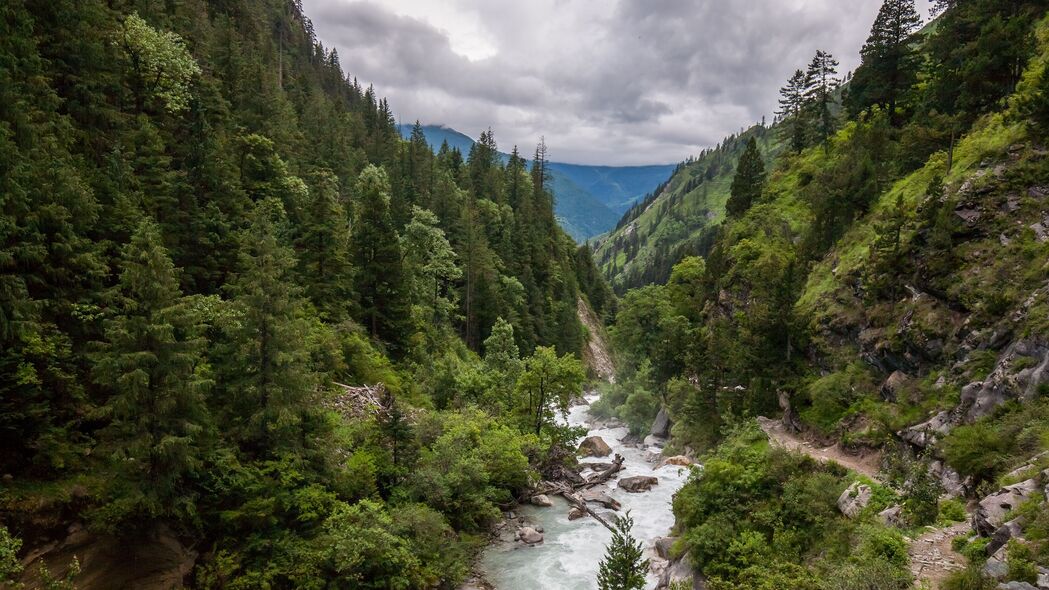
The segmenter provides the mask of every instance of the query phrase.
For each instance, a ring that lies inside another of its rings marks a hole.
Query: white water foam
[[[499,590],[515,590],[521,588],[536,588],[544,590],[590,590],[596,588],[597,570],[612,534],[592,518],[588,517],[573,521],[568,520],[569,505],[563,498],[553,497],[554,506],[546,508],[523,506],[517,512],[544,529],[544,543],[532,548],[519,543],[492,546],[482,556],[482,567],[488,580]],[[672,496],[686,481],[690,469],[671,465],[656,469],[643,457],[648,449],[624,445],[619,441],[629,433],[626,428],[592,429],[586,436],[601,436],[612,450],[624,456],[624,468],[619,477],[640,475],[655,476],[660,482],[647,493],[628,493],[611,483],[609,494],[622,504],[622,514],[629,510],[634,521],[633,536],[641,542],[651,558],[654,539],[668,535],[674,522],[671,504]],[[568,418],[570,425],[589,426],[588,405],[571,408]],[[654,588],[658,579],[649,574],[648,588]]]

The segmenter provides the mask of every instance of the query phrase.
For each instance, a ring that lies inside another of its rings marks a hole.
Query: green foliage
[[[517,381],[517,393],[522,414],[522,424],[530,426],[536,436],[540,436],[544,430],[557,430],[556,414],[567,415],[571,398],[579,394],[586,377],[582,363],[572,355],[566,354],[559,357],[553,347],[539,347],[532,356],[523,360],[521,373]]]
[[[132,70],[133,88],[140,110],[149,98],[157,98],[169,112],[176,113],[188,109],[191,96],[190,83],[193,77],[200,74],[200,68],[185,47],[183,39],[175,33],[169,31],[161,32],[152,27],[135,12],[124,19],[120,43],[127,55]]]
[[[971,566],[970,567],[952,574],[944,581],[941,587],[945,590],[995,590],[998,586],[999,582],[991,578],[983,576],[980,568]]]
[[[15,584],[23,568],[18,558],[18,553],[22,545],[21,539],[12,536],[6,527],[0,525],[0,582],[6,585],[11,584]]]
[[[599,564],[598,579],[598,589],[603,590],[642,590],[645,586],[645,577],[649,568],[649,560],[643,558],[643,548],[641,543],[632,537],[631,532],[633,521],[628,512],[625,516],[613,515],[612,522],[614,529],[612,539],[606,547],[606,554]]]
[[[747,146],[740,158],[730,190],[730,196],[726,204],[726,211],[729,216],[737,217],[743,214],[754,204],[760,202],[765,182],[765,172],[763,160],[754,137],[750,137]]]

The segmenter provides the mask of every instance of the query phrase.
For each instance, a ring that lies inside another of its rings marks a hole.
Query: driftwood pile
[[[531,495],[546,494],[557,494],[562,496],[571,504],[584,511],[611,531],[615,530],[609,522],[589,507],[579,492],[586,490],[605,483],[623,469],[624,458],[620,455],[616,454],[610,466],[592,475],[580,482],[573,483],[564,481],[552,482],[545,482],[536,490]]]

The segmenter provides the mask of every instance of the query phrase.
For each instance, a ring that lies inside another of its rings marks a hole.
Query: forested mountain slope
[[[703,256],[677,260],[667,282],[626,292],[610,334],[617,351],[617,384],[602,400],[601,409],[628,420],[637,432],[646,429],[662,405],[674,424],[669,453],[707,450],[703,469],[675,498],[680,550],[712,588],[911,588],[923,564],[908,564],[908,539],[959,520],[973,527],[954,541],[953,574],[935,583],[950,590],[1033,586],[1049,562],[1049,507],[1045,500],[1049,375],[1049,92],[1049,23],[1044,2],[941,2],[942,15],[927,36],[914,36],[921,24],[912,1],[886,0],[844,97],[840,116],[822,117],[818,91],[787,112],[778,126],[785,149],[762,170],[745,150],[733,180],[725,220]],[[753,420],[754,415],[781,415],[784,427],[821,445],[884,456],[878,482],[771,447]],[[809,79],[802,71],[784,89],[785,102]]]
[[[597,166],[570,164],[550,161],[547,166],[550,176],[550,186],[555,200],[555,213],[566,232],[581,243],[612,228],[621,215],[639,199],[669,177],[675,166],[667,165],[637,166]],[[469,153],[475,142],[467,136],[447,126],[423,125],[421,131],[435,151],[445,143],[464,154]],[[398,127],[403,136],[410,138],[414,125],[403,124]],[[509,159],[509,154],[503,154],[503,159]]]
[[[581,296],[600,314],[610,301],[591,258],[557,227],[545,162],[500,157],[490,136],[468,154],[432,150],[423,137],[400,138],[388,103],[346,76],[335,52],[319,45],[298,2],[255,0],[189,1],[12,0],[0,7],[0,501],[0,584],[20,578],[37,588],[52,575],[85,588],[147,587],[164,583],[206,588],[322,587],[433,588],[455,585],[465,574],[480,531],[518,491],[563,460],[567,433],[553,418],[586,379],[579,359],[586,336],[576,314]]]
[[[756,139],[766,161],[771,162],[784,148],[774,129],[759,125],[726,139],[715,148],[701,153],[698,157],[679,164],[671,177],[628,210],[609,234],[595,241],[595,261],[618,293],[647,284],[666,282],[674,263],[687,255],[707,255],[722,220],[737,162],[751,137]]]

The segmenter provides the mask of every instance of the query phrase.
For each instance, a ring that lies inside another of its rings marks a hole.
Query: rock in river
[[[618,510],[621,508],[621,504],[616,500],[605,493],[593,490],[587,490],[582,495],[582,499],[586,502],[596,503],[613,510]]]
[[[543,494],[538,494],[531,497],[531,504],[541,507],[551,507],[553,504],[547,495]]]
[[[535,544],[542,543],[544,539],[543,534],[531,527],[523,527],[518,530],[518,537],[521,542],[532,545]]]
[[[612,451],[608,444],[599,436],[591,436],[583,440],[579,447],[578,454],[585,457],[587,456],[604,457],[610,455]]]
[[[621,479],[618,483],[618,487],[632,493],[637,493],[646,492],[650,490],[653,485],[658,485],[658,478],[649,476],[634,476]]]

